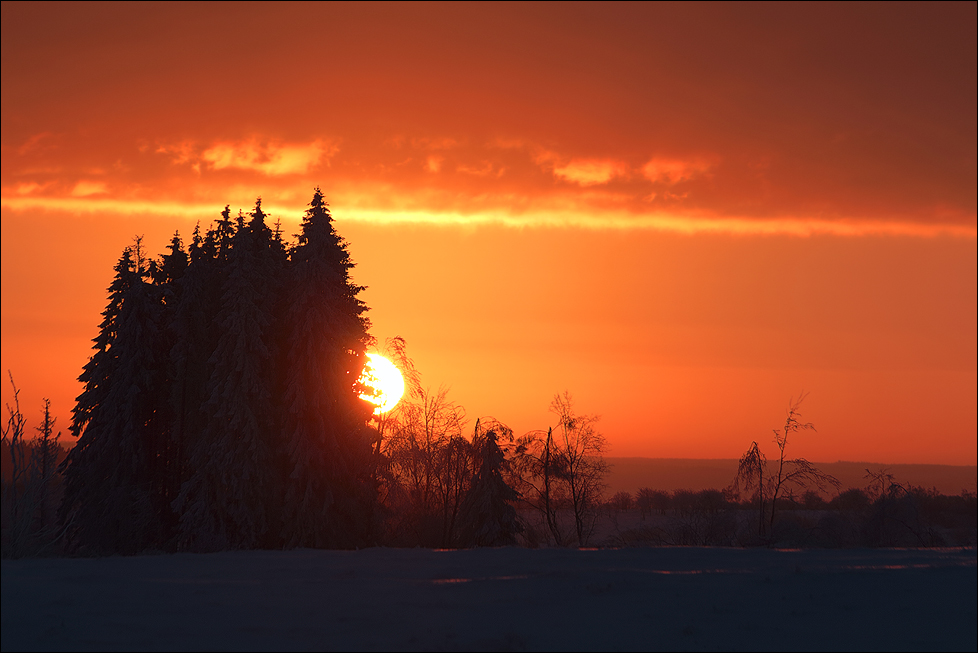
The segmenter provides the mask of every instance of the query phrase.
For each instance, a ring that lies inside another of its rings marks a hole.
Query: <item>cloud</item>
[[[554,176],[559,179],[583,186],[590,186],[604,184],[616,177],[627,177],[630,172],[629,166],[623,162],[610,159],[596,159],[572,158],[566,163],[562,163],[567,159],[557,153],[549,150],[539,148],[533,156],[533,161],[543,168],[552,170]],[[513,145],[510,147],[518,147],[521,145]]]
[[[642,168],[642,173],[649,181],[670,184],[675,184],[706,173],[714,164],[706,159],[687,159],[689,160],[661,158],[656,157],[648,161]]]
[[[654,231],[687,235],[708,234],[722,234],[742,236],[780,236],[807,237],[819,235],[846,237],[895,236],[930,238],[944,236],[971,239],[978,237],[976,227],[953,224],[926,224],[892,221],[848,221],[796,218],[765,219],[695,216],[664,213],[633,214],[625,212],[595,214],[585,211],[541,210],[514,215],[505,211],[472,213],[417,211],[382,211],[366,209],[350,209],[338,214],[340,219],[377,224],[427,224],[451,227],[503,226],[513,228],[572,228],[600,231]]]
[[[471,212],[439,211],[422,208],[375,208],[347,196],[333,203],[337,220],[377,224],[411,224],[451,227],[501,226],[513,228],[570,228],[601,231],[655,231],[690,235],[703,234],[725,234],[743,236],[782,236],[805,237],[820,235],[847,237],[894,236],[929,238],[945,236],[970,239],[978,239],[978,229],[973,225],[910,222],[862,219],[834,220],[789,216],[769,219],[661,212],[635,213],[623,210],[584,210],[572,201],[532,208],[517,214],[503,209],[487,209]],[[15,190],[4,188],[1,202],[4,209],[13,211],[40,210],[90,214],[184,216],[196,218],[215,217],[220,207],[213,203],[171,201],[121,200],[83,196],[57,198],[32,196],[17,196]],[[304,207],[298,201],[292,206],[269,204],[275,214],[298,219]]]
[[[234,169],[255,171],[270,176],[277,176],[308,173],[325,159],[326,161],[338,151],[338,147],[331,142],[319,139],[304,143],[263,142],[254,138],[240,141],[220,141],[212,144],[202,151],[195,141],[186,141],[157,145],[156,152],[169,155],[173,163],[179,165],[190,164],[193,170],[199,173],[203,165],[214,170]]]
[[[24,155],[38,148],[42,140],[43,140],[52,136],[51,132],[42,132],[40,133],[30,136],[17,150],[17,154]]]
[[[270,176],[296,174],[303,174],[319,164],[322,158],[332,156],[339,149],[334,145],[319,139],[306,143],[290,144],[276,143],[263,144],[254,139],[246,141],[217,143],[201,153],[201,159],[216,170],[231,168],[256,171]]]
[[[93,198],[86,196],[64,197],[9,197],[5,190],[0,203],[4,209],[15,211],[42,210],[81,214],[111,214],[128,216],[145,215],[156,215],[169,218],[178,215],[198,218],[217,215],[220,211],[212,204],[192,204],[184,202],[137,200],[120,200],[104,198]]]
[[[197,158],[195,144],[191,141],[184,141],[179,143],[159,145],[155,152],[173,155],[173,163],[179,164],[183,164],[191,162],[196,162]]]
[[[429,155],[426,160],[425,169],[431,172],[437,173],[440,169],[444,159],[444,157],[436,155]]]
[[[103,182],[98,182],[84,180],[77,182],[70,194],[74,197],[85,197],[100,194],[104,194],[108,192],[107,185]]]
[[[26,195],[31,194],[38,190],[40,190],[44,187],[42,185],[36,182],[30,182],[26,183],[22,183],[17,185],[15,192],[19,195]]]
[[[627,164],[618,161],[608,160],[595,160],[573,159],[567,164],[562,166],[555,166],[553,172],[556,177],[584,186],[588,186],[608,183],[613,177],[627,176],[629,172]]]

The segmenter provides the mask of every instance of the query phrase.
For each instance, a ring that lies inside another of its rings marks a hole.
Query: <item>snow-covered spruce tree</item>
[[[95,345],[95,353],[79,377],[85,387],[74,408],[71,430],[80,439],[64,461],[65,491],[61,512],[69,528],[71,547],[93,553],[136,553],[161,542],[161,527],[167,506],[161,504],[163,482],[157,464],[161,447],[159,425],[155,420],[158,399],[162,394],[156,348],[160,305],[157,288],[145,280],[149,272],[138,241],[134,247],[126,249],[115,268],[116,275],[109,289],[110,297]]]
[[[503,452],[498,443],[497,431],[509,430],[497,423],[483,430],[477,422],[473,446],[479,467],[461,508],[462,521],[461,534],[461,544],[471,546],[503,546],[515,544],[517,535],[524,530],[512,502],[520,498],[519,493],[507,484],[503,476],[507,463]]]
[[[181,449],[173,431],[175,419],[173,402],[169,401],[175,380],[168,361],[175,344],[176,333],[173,327],[180,304],[182,281],[189,264],[189,257],[183,246],[183,242],[177,230],[168,245],[169,253],[161,256],[151,269],[153,281],[158,286],[161,303],[159,338],[155,344],[163,378],[161,384],[164,393],[159,398],[158,410],[155,419],[159,429],[161,448],[156,459],[157,473],[162,480],[160,500],[164,506],[170,506],[179,493],[181,472],[184,466]],[[177,525],[177,514],[171,509],[166,511],[162,531],[162,548],[168,548],[172,545]]]
[[[218,257],[218,241],[215,229],[210,229],[202,237],[199,225],[195,228],[189,250],[189,266],[173,285],[174,305],[167,322],[171,344],[167,367],[169,380],[168,401],[169,440],[172,452],[172,461],[170,481],[172,500],[176,498],[190,475],[188,452],[205,426],[204,405],[208,397],[206,388],[210,372],[207,363],[217,346],[218,331],[215,327],[226,265]],[[226,205],[219,224],[233,225],[230,219],[230,208]]]
[[[171,253],[161,256],[153,272],[153,279],[156,284],[167,288],[164,299],[166,303],[173,304],[171,288],[181,279],[189,264],[189,258],[183,246],[183,241],[178,231],[176,231],[168,247]]]
[[[275,468],[271,455],[275,433],[272,406],[272,355],[265,343],[273,322],[270,299],[278,290],[277,267],[272,260],[271,237],[259,199],[248,225],[241,216],[228,253],[226,273],[214,326],[219,336],[215,348],[208,361],[209,376],[204,392],[202,427],[189,443],[187,464],[190,473],[174,506],[180,514],[180,548],[203,551],[259,547],[265,539],[272,498],[276,495]]]
[[[239,224],[232,242],[216,326],[220,335],[214,352],[210,357],[203,429],[191,444],[188,463],[193,475],[185,482],[175,506],[181,514],[181,548],[202,551],[260,547],[270,542],[269,524],[276,513],[279,488],[276,463],[278,431],[272,404],[275,372],[270,334],[275,326],[274,299],[278,295],[285,254],[272,240],[259,199],[248,223]]]
[[[368,541],[376,518],[376,486],[373,480],[372,436],[368,424],[373,406],[359,398],[358,381],[364,362],[364,351],[371,339],[367,332],[366,305],[356,296],[363,288],[352,283],[349,274],[353,266],[345,242],[336,232],[323,194],[318,187],[303,219],[297,245],[291,251],[286,317],[280,333],[285,354],[284,393],[284,442],[286,449],[286,483],[285,504],[282,512],[284,543],[289,546],[328,547],[352,547]]]

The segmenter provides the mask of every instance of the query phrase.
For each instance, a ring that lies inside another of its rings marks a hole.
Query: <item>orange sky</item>
[[[314,186],[321,184],[354,257],[376,337],[404,336],[427,386],[447,385],[471,417],[492,414],[520,432],[548,425],[551,395],[569,389],[582,412],[598,413],[613,456],[738,457],[755,438],[773,455],[771,437],[791,397],[809,390],[803,413],[820,430],[798,442],[793,452],[811,459],[976,464],[976,177],[976,5],[675,5],[553,4],[419,5],[2,4],[2,367],[13,372],[30,419],[49,395],[64,429],[116,261],[135,233],[159,254],[175,229],[188,237],[196,221],[214,219],[225,204],[248,210],[256,198],[293,233]]]

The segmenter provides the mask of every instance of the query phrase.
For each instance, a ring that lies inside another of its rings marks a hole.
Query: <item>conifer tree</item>
[[[156,459],[157,474],[161,480],[159,501],[165,508],[166,519],[163,525],[163,544],[170,546],[176,531],[177,516],[170,506],[180,491],[181,475],[184,464],[182,451],[173,429],[176,420],[174,404],[171,400],[174,385],[183,379],[174,376],[174,371],[169,363],[171,353],[175,347],[177,334],[174,328],[180,303],[182,287],[181,281],[189,266],[189,257],[183,246],[182,238],[177,230],[168,245],[169,253],[161,256],[152,269],[153,282],[158,286],[161,303],[159,338],[154,344],[160,367],[162,393],[159,397],[157,413],[155,418],[161,449]]]
[[[373,407],[358,397],[357,383],[363,367],[363,352],[370,341],[364,303],[356,296],[363,288],[352,283],[349,274],[353,266],[345,241],[336,233],[326,201],[318,187],[302,222],[298,244],[292,251],[283,346],[285,352],[284,403],[287,489],[283,517],[288,546],[349,547],[364,542],[372,526],[376,496],[371,467],[372,461],[368,423]]]
[[[207,387],[211,372],[208,362],[216,349],[220,330],[216,322],[233,232],[229,206],[225,206],[220,219],[202,235],[199,223],[195,228],[188,251],[189,262],[185,271],[173,285],[176,302],[167,324],[172,343],[169,353],[167,371],[170,380],[168,394],[169,439],[173,452],[174,463],[170,480],[174,502],[193,472],[190,466],[189,453],[206,425],[205,403],[209,397]],[[182,513],[174,507],[177,516]]]
[[[185,547],[197,550],[222,550],[230,548],[256,548],[270,541],[269,524],[278,492],[276,473],[277,433],[272,401],[273,395],[274,364],[269,335],[274,325],[273,299],[278,291],[278,269],[283,261],[277,257],[259,200],[248,224],[241,218],[228,259],[228,269],[216,324],[220,333],[216,349],[209,360],[210,376],[207,387],[206,420],[202,431],[192,445],[189,463],[194,475],[184,484],[177,506],[181,511],[181,537]]]
[[[170,253],[160,257],[160,261],[156,266],[154,280],[158,285],[172,287],[182,276],[189,264],[189,258],[183,247],[183,242],[177,230],[172,238],[169,247]]]
[[[474,446],[479,467],[462,507],[462,542],[476,546],[502,546],[516,544],[516,535],[524,531],[511,502],[518,500],[521,496],[506,483],[503,474],[506,467],[505,456],[498,443],[496,428],[491,428],[480,434],[480,427],[477,422]]]
[[[72,430],[79,440],[65,461],[66,491],[61,513],[78,549],[96,553],[130,553],[173,546],[201,550],[289,545],[327,547],[352,546],[368,541],[375,521],[376,493],[371,431],[367,425],[374,406],[360,399],[359,379],[368,342],[366,308],[349,276],[352,266],[345,241],[336,233],[322,192],[317,189],[302,224],[298,245],[288,251],[277,223],[274,232],[267,227],[259,199],[252,214],[232,219],[228,205],[203,236],[198,224],[187,252],[177,232],[159,261],[146,262],[139,241],[119,259],[93,355],[80,377],[85,386],[73,411]]]
[[[116,267],[116,276],[110,288],[110,298],[98,336],[94,339],[96,351],[80,378],[85,387],[73,412],[72,431],[80,438],[64,462],[66,483],[62,514],[71,527],[73,543],[92,552],[136,553],[161,540],[160,528],[164,521],[160,475],[156,464],[161,448],[158,425],[155,420],[158,398],[161,393],[158,359],[153,345],[158,336],[159,302],[156,289],[143,278],[150,272],[137,238],[136,246],[126,249]]]

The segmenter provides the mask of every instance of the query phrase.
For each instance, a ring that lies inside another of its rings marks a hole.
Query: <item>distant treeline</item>
[[[970,546],[978,545],[978,500],[973,492],[950,495],[901,482],[881,470],[864,470],[864,487],[846,489],[828,500],[815,491],[779,498],[779,518],[771,536],[759,537],[756,497],[739,497],[730,489],[664,491],[647,487],[633,493],[618,491],[591,511],[590,544],[620,546],[787,546],[791,547]],[[495,490],[505,495],[496,501],[489,491],[473,491],[477,446],[451,425],[461,426],[459,408],[447,402],[443,393],[419,402],[407,402],[408,410],[387,420],[386,455],[381,505],[387,506],[383,543],[396,546],[472,546],[504,543],[528,546],[555,545],[557,541],[538,503],[542,496],[528,491],[515,498],[509,486],[521,486],[511,463],[519,455],[519,446],[504,425],[490,421],[475,427],[487,446],[487,428],[502,445],[494,448],[495,459],[481,461],[487,468],[505,471],[505,477],[482,471],[480,483],[495,483]],[[47,445],[42,424],[37,438],[10,446],[7,440],[0,446],[3,474],[3,556],[64,553],[56,512],[63,490],[63,479],[55,468],[67,453],[57,442],[51,443],[49,422]],[[563,535],[563,543],[575,544],[572,500],[566,492],[555,491],[553,498],[554,527]],[[507,513],[488,518],[485,512],[496,509]],[[428,423],[428,429],[417,430],[420,423]]]
[[[814,490],[778,499],[778,518],[771,532],[759,536],[757,505],[757,495],[740,498],[729,489],[686,490],[664,491],[645,487],[634,493],[618,492],[605,503],[606,513],[612,526],[609,541],[623,546],[658,545],[743,546],[769,545],[799,547],[914,547],[975,546],[978,541],[978,500],[974,491],[948,496],[935,490],[900,483],[884,470],[866,471],[866,488],[848,488],[828,500]]]
[[[652,484],[658,489],[669,491],[680,489],[697,490],[726,487],[738,469],[738,459],[695,459],[628,457],[608,456],[606,460],[612,468],[608,478],[608,492],[612,494],[622,491],[635,492],[641,487]],[[866,469],[886,468],[902,482],[935,489],[945,494],[958,494],[963,490],[978,491],[978,469],[973,465],[952,465],[864,462],[817,462],[819,468],[836,477],[844,488],[863,486]]]

